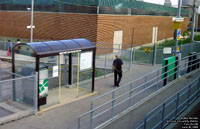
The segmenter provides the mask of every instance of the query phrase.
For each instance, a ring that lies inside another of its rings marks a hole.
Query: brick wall
[[[123,32],[123,44],[130,44],[133,42],[134,45],[141,45],[152,42],[152,33],[153,27],[158,27],[158,40],[161,40],[167,38],[173,37],[173,30],[172,17],[158,16],[138,16],[110,15],[99,15],[98,17],[98,21],[97,42],[112,43],[113,41],[114,31],[122,30]],[[187,28],[188,22],[188,18],[184,18],[184,22],[182,24],[182,32],[184,32]]]
[[[161,40],[167,38],[173,37],[172,17],[164,16],[139,16],[117,15],[102,15],[80,14],[58,13],[48,13],[34,12],[34,24],[36,27],[34,30],[34,39],[41,39],[48,40],[52,38],[55,40],[65,39],[82,38],[87,38],[93,42],[97,42],[106,43],[112,44],[113,42],[114,31],[123,30],[123,44],[132,45],[130,44],[137,45],[141,45],[153,42],[152,41],[152,28],[156,26],[158,27],[158,40]],[[0,11],[0,18],[1,16],[0,25],[0,37],[4,37],[25,38],[30,39],[30,29],[25,28],[30,24],[30,12],[18,12]],[[182,32],[187,29],[188,22],[188,18],[186,18],[182,24]],[[112,52],[112,49],[106,51],[105,49],[106,53]],[[100,51],[104,53],[102,48]]]
[[[34,30],[34,39],[42,39],[47,40],[52,38],[55,40],[65,39],[82,38],[86,38],[94,42],[96,42],[97,15],[74,14],[58,13],[43,13],[35,12],[34,15],[34,24],[36,27]],[[8,37],[21,38],[25,38],[29,39],[30,37],[30,29],[25,28],[30,24],[30,12],[11,12],[1,11],[0,14],[1,19],[0,22],[0,37]]]

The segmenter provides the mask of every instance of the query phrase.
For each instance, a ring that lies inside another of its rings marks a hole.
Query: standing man
[[[120,60],[119,55],[116,55],[116,59],[113,61],[113,65],[114,77],[114,86],[120,87],[119,86],[119,84],[121,80],[122,76],[122,69],[123,63],[121,59]]]

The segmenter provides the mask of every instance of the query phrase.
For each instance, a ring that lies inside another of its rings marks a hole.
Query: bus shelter
[[[94,91],[95,71],[95,63],[96,47],[93,43],[86,39],[72,39],[70,40],[48,41],[43,42],[27,43],[22,43],[18,44],[13,47],[12,58],[12,66],[13,72],[26,76],[38,73],[38,109],[48,107],[60,103],[65,100],[72,98],[76,98],[78,97]],[[23,84],[24,88],[28,88],[28,84],[24,81]],[[26,100],[31,101],[28,97],[30,95],[26,94],[24,96]]]

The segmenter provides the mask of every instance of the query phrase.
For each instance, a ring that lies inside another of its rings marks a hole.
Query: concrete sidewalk
[[[107,92],[114,89],[113,85],[114,81],[113,79],[113,75],[110,76],[104,78],[100,78],[95,81],[95,89],[98,93],[97,95],[91,96],[62,106],[46,112],[38,116],[32,116],[23,118],[0,126],[0,129],[77,129],[78,116],[90,110],[90,100],[95,97],[99,95]],[[143,75],[161,67],[160,65],[153,66],[143,65],[135,65],[134,63],[132,70],[133,71],[128,71],[123,73],[123,76],[121,84],[122,85],[130,81],[134,80]]]

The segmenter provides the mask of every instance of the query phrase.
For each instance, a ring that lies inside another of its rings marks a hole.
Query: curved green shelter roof
[[[96,45],[88,40],[83,38],[79,39],[74,39],[66,40],[50,41],[40,42],[28,43],[24,43],[18,44],[15,46],[14,47],[14,51],[19,50],[23,47],[21,46],[26,46],[30,47],[33,51],[34,53],[30,54],[33,56],[43,56],[41,57],[52,55],[58,55],[59,53],[66,52],[74,51],[79,50],[83,51],[84,50],[95,49],[96,47]],[[19,47],[20,46],[22,47]]]

